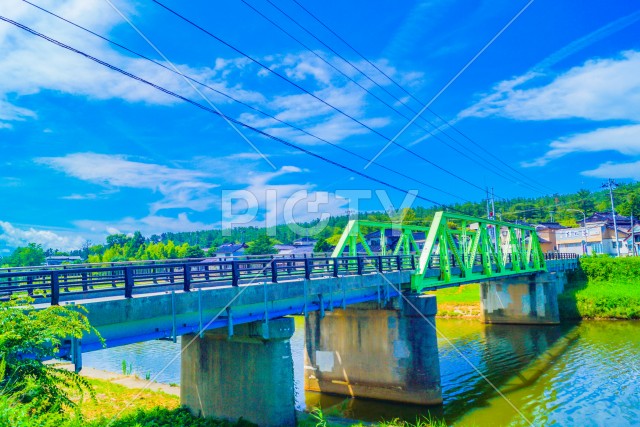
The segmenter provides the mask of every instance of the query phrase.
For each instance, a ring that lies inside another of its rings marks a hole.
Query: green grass
[[[20,403],[10,396],[0,394],[0,427],[108,427],[247,427],[255,425],[245,420],[229,421],[194,416],[185,407],[179,407],[179,398],[162,392],[129,388],[105,380],[91,379],[90,381],[96,392],[97,401],[84,401],[80,406],[81,418],[72,413],[47,413],[35,415],[29,405]],[[337,419],[327,419],[321,411],[316,411],[300,418],[299,427],[347,426],[364,427],[363,423],[351,424],[346,420]],[[366,425],[377,427],[447,427],[445,422],[424,418],[412,423],[397,419]]]
[[[480,299],[480,295],[479,284],[469,284],[456,287],[446,288],[431,292],[428,294],[433,294],[437,296],[438,303],[479,303]]]
[[[630,319],[640,319],[640,278],[636,278],[625,281],[616,280],[606,281],[590,280],[578,282],[567,288],[564,293],[559,296],[560,313],[563,318],[584,318],[588,319],[601,318]]]
[[[627,257],[615,258],[604,255],[581,257],[580,262],[581,271],[570,276],[569,283],[564,293],[559,296],[560,317],[572,319],[640,319],[640,257]]]
[[[365,427],[365,424],[361,423],[354,424],[345,419],[337,418],[331,418],[326,415],[321,408],[316,407],[309,413],[302,416],[298,423],[298,427],[323,427],[338,426],[343,427],[347,426],[352,427]],[[374,424],[366,424],[366,426],[375,427],[448,427],[445,421],[429,417],[422,417],[415,420],[415,423],[396,418],[389,421],[384,420]]]
[[[438,310],[437,315],[443,317],[478,317],[481,315],[480,304],[480,284],[469,284],[456,287],[445,288],[434,291],[427,292],[427,294],[436,295]]]

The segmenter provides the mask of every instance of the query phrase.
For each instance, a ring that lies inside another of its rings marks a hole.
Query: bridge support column
[[[481,283],[481,304],[485,323],[536,324],[559,324],[558,294],[562,292],[566,279],[565,273],[537,273],[535,274],[493,280]]]
[[[289,340],[294,330],[294,318],[281,318],[264,323],[258,322],[234,326],[234,336],[228,338],[227,329],[207,331],[202,339],[198,335],[190,334],[182,336],[181,385],[181,404],[186,405],[195,414],[199,413],[205,416],[236,420],[241,417],[260,426],[296,426],[293,369],[293,364]]]
[[[442,400],[437,340],[435,328],[436,300],[435,296],[414,295],[407,296],[410,303],[396,298],[383,309],[378,309],[377,303],[366,303],[354,305],[342,310],[327,312],[324,318],[317,312],[310,313],[306,322],[305,389],[327,393],[425,405],[441,404]]]

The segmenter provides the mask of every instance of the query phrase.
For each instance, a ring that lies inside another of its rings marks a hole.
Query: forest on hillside
[[[279,243],[288,244],[305,235],[298,234],[285,223],[269,229],[257,227],[237,227],[230,230],[213,229],[200,231],[156,234],[146,237],[137,231],[131,235],[114,234],[107,237],[105,243],[92,245],[88,243],[82,248],[69,252],[62,252],[52,248],[45,248],[34,243],[18,248],[10,255],[0,259],[0,266],[40,265],[48,255],[77,255],[88,262],[105,262],[200,257],[213,254],[220,245],[227,243],[246,243],[259,252],[272,253],[272,245]],[[582,219],[582,210],[587,217],[595,212],[611,212],[611,204],[608,190],[596,191],[580,190],[575,193],[563,195],[558,194],[533,198],[495,199],[496,218],[505,221],[520,221],[532,224],[555,221],[567,226],[577,226]],[[487,202],[483,202],[456,204],[443,207],[414,207],[398,212],[365,212],[357,214],[358,218],[386,222],[392,220],[407,224],[428,225],[436,211],[444,209],[448,211],[480,217],[487,217]],[[614,193],[616,212],[623,216],[640,215],[640,183],[621,184]],[[350,218],[347,214],[328,218],[319,233],[307,233],[320,241],[319,247],[323,252],[335,244]],[[316,220],[298,225],[303,229],[313,229],[320,221]],[[270,240],[265,241],[265,235],[271,236]]]
[[[587,190],[580,190],[575,193],[563,195],[555,195],[532,198],[516,198],[505,200],[495,200],[495,210],[497,219],[511,222],[520,221],[532,224],[543,222],[555,221],[567,226],[578,226],[578,222],[582,220],[582,214],[568,209],[580,209],[587,217],[595,212],[611,212],[611,207],[608,189],[595,192]],[[156,242],[172,241],[177,244],[186,243],[204,248],[215,247],[227,242],[250,242],[265,234],[265,229],[256,227],[238,227],[231,230],[207,230],[191,232],[167,233],[151,236],[150,240]],[[621,215],[640,215],[640,183],[621,184],[614,192],[617,213]],[[403,223],[428,225],[436,211],[442,210],[442,207],[424,207],[418,206],[401,213]],[[445,210],[480,217],[487,217],[487,203],[483,202],[448,205]],[[346,215],[330,217],[325,227],[319,234],[310,236],[327,239],[343,230],[350,218]],[[281,225],[269,230],[278,242],[288,244],[303,236],[297,234],[286,225]],[[390,221],[390,214],[383,212],[366,212],[358,214],[358,218],[382,221]],[[317,220],[309,223],[301,224],[302,228],[311,228],[317,224]]]

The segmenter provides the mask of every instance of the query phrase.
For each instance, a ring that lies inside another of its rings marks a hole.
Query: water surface
[[[434,408],[395,404],[362,399],[351,399],[303,392],[304,319],[297,316],[295,333],[291,341],[293,355],[297,408],[301,409],[321,403],[325,411],[350,418],[373,421],[398,417],[409,420],[428,413],[445,418],[448,424],[478,426],[525,426],[531,423],[537,426],[604,426],[611,427],[640,425],[640,322],[626,321],[598,321],[549,326],[485,325],[475,320],[437,319],[437,327],[446,338],[439,338],[439,348],[444,404]],[[83,365],[121,373],[123,359],[142,379],[148,375],[160,382],[178,384],[180,379],[180,342],[154,341],[83,354]]]

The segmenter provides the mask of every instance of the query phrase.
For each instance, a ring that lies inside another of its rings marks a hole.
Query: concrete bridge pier
[[[266,323],[256,322],[234,326],[233,336],[229,338],[227,329],[218,329],[206,332],[202,338],[194,334],[182,335],[181,385],[181,404],[186,405],[193,413],[233,420],[242,418],[262,426],[296,426],[293,368],[290,339],[294,331],[294,318],[279,318]]]
[[[558,296],[563,290],[567,280],[566,273],[561,272],[549,273],[545,272],[498,279],[481,283],[481,304],[485,323],[508,324],[560,324],[558,302]]]
[[[380,309],[376,303],[364,303],[352,305],[345,309],[327,312],[323,318],[319,312],[311,312],[306,320],[305,389],[326,393],[423,405],[433,405],[442,403],[437,337],[435,329],[436,297],[412,294],[408,296],[408,301],[396,297]]]

